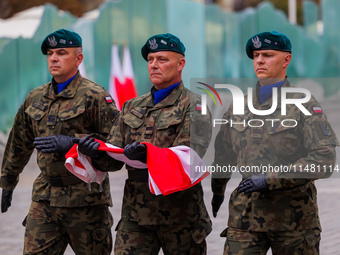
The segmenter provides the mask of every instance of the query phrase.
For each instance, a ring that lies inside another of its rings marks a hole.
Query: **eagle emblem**
[[[252,41],[253,43],[255,48],[257,48],[257,49],[261,47],[262,43],[260,41],[258,36],[257,36],[253,38],[252,37]]]
[[[149,40],[150,49],[154,50],[158,48],[158,45],[155,38]]]
[[[50,37],[48,39],[50,47],[53,47],[57,46],[57,42],[54,36]]]

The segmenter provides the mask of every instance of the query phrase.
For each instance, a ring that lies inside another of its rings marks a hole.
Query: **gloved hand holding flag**
[[[124,154],[124,149],[112,145],[99,140],[95,140],[100,144],[98,148],[99,151],[105,151],[110,157],[123,162],[132,167],[141,169],[148,168],[149,176],[149,188],[152,193],[158,195],[167,195],[172,193],[190,188],[205,178],[210,172],[197,172],[193,170],[191,172],[191,167],[200,167],[197,169],[204,169],[204,162],[194,150],[186,146],[179,146],[168,148],[160,148],[149,143],[144,142],[139,144],[134,144],[133,146],[141,145],[146,146],[147,150],[146,157],[147,159],[145,163],[138,160],[130,159]],[[100,183],[103,179],[100,175],[106,174],[95,169],[91,164],[91,158],[84,155],[77,150],[77,143],[72,148],[66,155],[66,160],[65,165],[68,170],[86,182],[92,182],[94,181]],[[132,146],[131,144],[128,148]]]

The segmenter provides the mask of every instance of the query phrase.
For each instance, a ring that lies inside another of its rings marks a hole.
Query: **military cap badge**
[[[48,35],[43,41],[41,46],[41,50],[44,55],[46,55],[48,49],[64,48],[75,47],[81,47],[82,45],[82,40],[80,36],[80,35],[75,32],[64,29],[60,29]]]
[[[253,59],[253,51],[264,50],[273,50],[289,52],[291,53],[292,49],[292,46],[289,38],[285,35],[281,33],[274,31],[270,32],[262,32],[255,35],[248,39],[246,46],[246,52],[248,57],[252,59]]]
[[[253,38],[252,37],[252,41],[255,48],[260,48],[261,46],[262,45],[258,36],[257,36]]]
[[[171,51],[179,53],[183,55],[184,56],[185,51],[185,47],[178,37],[175,36],[169,33],[165,33],[167,34],[161,34],[155,35],[149,38],[144,45],[141,50],[142,55],[145,60],[147,60],[147,57],[149,53],[157,52],[162,51]]]
[[[48,37],[48,40],[50,47],[55,47],[57,44],[57,42],[54,36],[50,37]]]
[[[155,38],[149,40],[150,49],[154,50],[158,48],[158,45]]]

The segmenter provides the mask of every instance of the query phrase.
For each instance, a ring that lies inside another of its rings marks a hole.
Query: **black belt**
[[[136,170],[128,170],[128,178],[130,181],[147,182],[148,182],[148,170],[146,169],[140,169]]]
[[[61,187],[78,184],[83,182],[82,180],[77,177],[72,175],[73,176],[66,176],[50,177],[44,176],[44,177],[48,182],[51,186],[56,187]]]

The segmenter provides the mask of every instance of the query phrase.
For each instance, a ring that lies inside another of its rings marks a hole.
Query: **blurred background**
[[[113,60],[111,54],[114,45],[117,50],[118,60],[123,59],[125,47],[129,51],[134,80],[138,95],[148,92],[152,86],[148,78],[147,65],[140,53],[140,49],[149,37],[155,34],[170,32],[179,37],[186,46],[186,66],[184,70],[183,80],[186,86],[190,87],[190,78],[255,78],[251,61],[245,54],[245,44],[249,37],[259,32],[273,30],[284,33],[291,39],[293,47],[293,58],[288,71],[289,78],[328,78],[326,84],[316,81],[323,88],[322,92],[325,97],[337,95],[339,86],[340,66],[340,33],[337,26],[340,22],[340,0],[274,0],[270,1],[250,0],[191,0],[120,0],[116,1],[92,0],[29,0],[25,1],[13,0],[0,0],[0,131],[7,133],[13,122],[14,115],[29,91],[49,81],[51,77],[47,69],[46,58],[40,51],[41,42],[50,33],[61,28],[73,30],[79,33],[83,39],[84,57],[82,68],[84,75],[108,89],[111,81]]]
[[[293,84],[309,89],[321,104],[339,139],[340,137],[339,99],[340,75],[340,0],[273,0],[269,1],[253,0],[119,0],[115,1],[93,0],[0,0],[0,159],[2,159],[8,133],[13,123],[14,116],[29,91],[51,80],[46,61],[46,56],[42,55],[40,48],[42,40],[49,34],[57,29],[64,28],[78,32],[83,39],[84,61],[80,68],[82,75],[100,84],[110,91],[118,79],[121,85],[128,86],[140,95],[148,92],[152,85],[148,79],[147,64],[141,55],[141,48],[150,36],[161,33],[172,33],[180,38],[186,46],[186,66],[182,77],[186,87],[196,87],[195,78],[207,78],[211,80],[223,78],[249,80],[255,78],[252,61],[245,55],[245,42],[256,33],[273,30],[284,33],[291,39],[293,47],[293,58],[288,70],[288,75]],[[0,214],[0,254],[13,255],[22,254],[24,229],[21,224],[29,209],[33,181],[40,172],[35,161],[37,156],[34,154],[20,177],[20,181],[15,191],[10,213]],[[321,254],[339,254],[340,222],[336,212],[340,211],[338,178],[317,181],[319,209],[322,227]],[[232,178],[227,187],[226,198],[217,218],[213,218],[213,231],[207,238],[209,255],[221,254],[225,239],[218,236],[227,225],[228,207],[227,200],[233,189],[237,187],[240,178]],[[124,181],[127,177],[126,170],[110,174],[111,192],[114,205],[110,209],[116,225],[120,217],[121,203]],[[202,181],[207,209],[211,213],[211,198],[210,177]],[[240,89],[245,91],[249,84],[245,82]],[[74,254],[69,247],[65,255]],[[115,236],[114,227],[111,233]],[[129,85],[129,80],[135,84]],[[336,165],[340,164],[339,158]],[[212,101],[207,104],[213,105]]]

